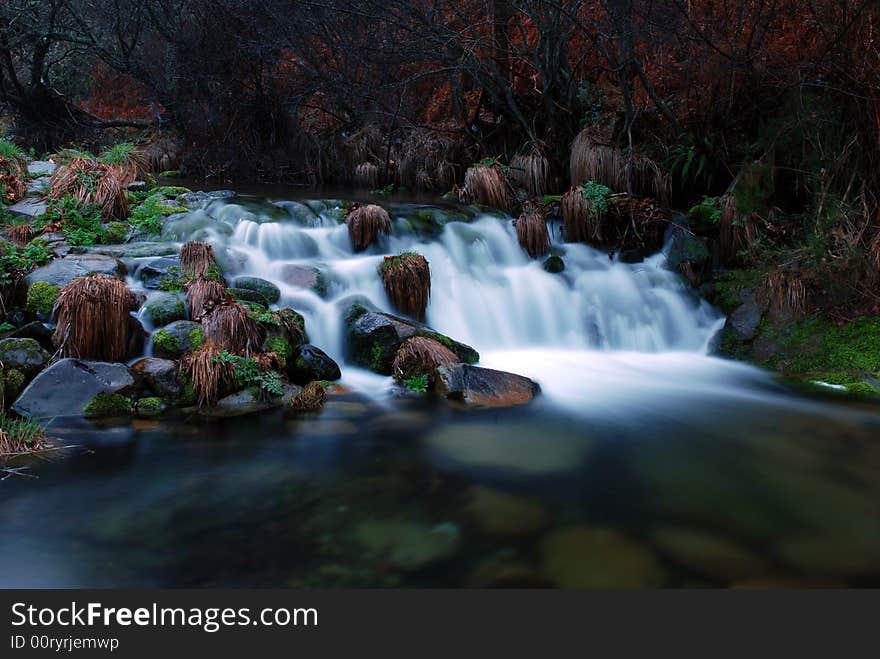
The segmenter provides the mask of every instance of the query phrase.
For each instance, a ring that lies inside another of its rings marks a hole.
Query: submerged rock
[[[122,279],[126,274],[127,270],[125,264],[120,260],[110,256],[89,253],[91,254],[69,255],[63,258],[56,259],[48,264],[31,272],[26,278],[27,283],[31,284],[38,281],[44,281],[62,288],[76,278],[91,274],[102,274]]]
[[[320,295],[325,294],[326,283],[320,270],[312,266],[293,264],[286,264],[281,267],[280,276],[282,281],[289,285],[297,287],[311,290]]]
[[[82,416],[85,409],[99,393],[126,395],[134,386],[134,379],[126,366],[118,363],[95,362],[66,358],[57,362],[39,374],[24,391],[11,408],[20,415],[28,418],[41,419],[68,416]]]
[[[305,344],[295,348],[288,365],[288,375],[292,381],[298,384],[305,384],[312,381],[319,380],[333,381],[341,378],[341,372],[337,363],[318,347],[310,344]]]
[[[664,582],[664,573],[651,551],[637,544],[616,530],[583,526],[573,526],[552,531],[541,541],[542,568],[546,577],[559,587],[573,589],[632,589],[661,587]]]
[[[143,358],[131,365],[131,370],[140,391],[148,390],[157,396],[164,398],[178,398],[183,390],[178,363],[170,360],[158,358]]]
[[[199,408],[199,413],[204,416],[220,418],[226,418],[240,416],[282,407],[289,398],[299,392],[300,388],[294,385],[287,385],[283,395],[278,397],[271,397],[262,395],[252,388],[245,389],[222,398],[214,405]]]
[[[49,361],[50,355],[36,340],[29,338],[7,338],[0,341],[0,361],[5,369],[15,369],[24,374],[25,378],[29,379],[45,368]]]
[[[537,501],[482,486],[473,486],[467,493],[468,502],[464,511],[484,533],[491,535],[516,536],[533,534],[543,529],[548,524],[548,516],[544,507]]]
[[[360,544],[379,561],[390,563],[403,570],[415,570],[451,557],[459,550],[460,534],[458,527],[451,523],[443,523],[432,526],[421,522],[391,519],[363,521],[356,526],[355,535]]]
[[[470,407],[509,407],[529,403],[540,390],[539,385],[530,379],[516,374],[473,366],[466,363],[440,367],[437,371],[436,390],[449,400]]]
[[[543,269],[552,274],[562,273],[565,269],[565,264],[563,259],[557,255],[552,255],[543,262]]]
[[[463,362],[470,364],[479,360],[479,353],[469,346],[458,342],[419,323],[374,310],[362,298],[351,298],[341,303],[346,330],[346,346],[348,358],[355,363],[382,375],[390,375],[395,354],[402,343],[410,337],[419,336],[432,339],[448,348]]]
[[[687,569],[698,574],[725,582],[735,581],[762,576],[768,573],[768,564],[762,557],[747,550],[722,537],[692,529],[668,527],[660,529],[654,533],[654,542],[659,549]]]

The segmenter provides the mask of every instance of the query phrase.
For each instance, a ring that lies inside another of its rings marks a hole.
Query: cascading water
[[[393,313],[376,270],[384,256],[410,250],[423,254],[431,264],[432,290],[426,324],[484,352],[500,349],[545,348],[584,350],[657,352],[676,351],[705,352],[709,341],[720,325],[720,315],[709,304],[695,297],[679,277],[665,268],[665,256],[660,253],[635,266],[614,261],[605,253],[577,243],[554,246],[565,259],[565,272],[557,274],[546,273],[540,262],[528,258],[518,244],[511,220],[481,215],[469,221],[447,221],[438,236],[430,238],[412,228],[413,207],[393,208],[394,230],[390,237],[364,254],[353,254],[338,207],[330,206],[316,212],[301,204],[286,202],[264,209],[219,201],[200,211],[178,222],[184,230],[178,238],[206,237],[226,252],[224,266],[228,275],[253,275],[273,282],[282,290],[282,302],[304,313],[312,340],[336,358],[342,359],[341,322],[335,301],[354,294],[365,296],[377,307]],[[323,297],[292,282],[300,268],[317,268],[326,288]],[[443,210],[422,208],[420,213],[435,213],[442,217]]]

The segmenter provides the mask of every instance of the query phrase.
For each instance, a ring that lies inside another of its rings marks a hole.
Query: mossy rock
[[[204,340],[203,330],[198,323],[184,320],[179,320],[171,323],[153,333],[152,338],[153,349],[155,356],[170,359],[178,359],[194,350],[199,348]]]
[[[554,255],[547,258],[543,263],[543,268],[547,273],[556,274],[562,273],[565,269],[565,264],[563,259],[560,256]]]
[[[96,395],[85,407],[83,411],[85,416],[94,418],[117,417],[126,416],[131,413],[132,401],[129,397],[116,393],[101,392]]]
[[[24,375],[26,380],[31,379],[48,365],[50,357],[49,353],[34,339],[28,338],[5,338],[0,341],[0,361],[5,368],[18,370]]]
[[[161,415],[165,411],[166,407],[165,403],[158,397],[147,397],[138,400],[135,405],[136,414],[141,417],[152,417]]]
[[[19,369],[9,368],[3,374],[3,389],[4,395],[7,400],[14,400],[23,390],[26,383],[26,377]]]
[[[263,295],[258,292],[249,289],[233,287],[227,287],[227,294],[233,299],[240,302],[249,302],[260,305],[264,307],[268,307],[269,303]]]
[[[233,286],[236,289],[242,289],[252,291],[258,294],[269,304],[274,304],[278,302],[281,296],[280,289],[274,284],[264,279],[256,277],[245,276],[241,276],[234,279]]]
[[[184,300],[182,296],[176,293],[168,292],[159,292],[151,295],[144,305],[144,309],[156,327],[161,327],[178,320],[186,320],[186,312]]]
[[[35,313],[39,313],[48,316],[52,314],[54,304],[60,291],[60,287],[44,281],[38,281],[31,284],[27,291],[26,304],[27,310]]]
[[[121,222],[112,222],[104,225],[104,230],[102,243],[107,244],[118,244],[126,242],[129,238],[131,234],[131,228],[128,224]]]

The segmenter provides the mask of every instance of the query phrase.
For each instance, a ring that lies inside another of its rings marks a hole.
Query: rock
[[[543,477],[562,474],[581,469],[592,448],[589,438],[572,436],[571,432],[561,429],[556,433],[553,428],[545,425],[468,423],[443,425],[429,434],[425,441],[427,449],[443,463],[450,462],[469,471],[473,469],[488,469],[505,473],[510,472],[516,477]]]
[[[246,415],[271,409],[282,407],[289,398],[301,389],[294,385],[287,385],[283,395],[279,397],[268,397],[262,396],[250,388],[232,394],[220,399],[214,406],[206,406],[199,408],[199,414],[209,417],[226,418]]]
[[[346,344],[347,356],[352,362],[384,375],[390,375],[392,363],[396,352],[402,342],[414,335],[434,339],[454,352],[462,362],[473,363],[479,360],[479,354],[471,347],[460,343],[421,324],[372,309],[359,298],[348,298],[340,302],[346,329]]]
[[[658,549],[690,571],[724,582],[736,581],[763,576],[768,573],[768,565],[762,557],[747,550],[722,537],[696,530],[676,527],[666,527],[654,532],[653,540]]]
[[[267,300],[259,293],[252,290],[233,287],[228,287],[226,290],[228,295],[237,301],[252,302],[264,306],[268,306],[269,304]]]
[[[30,195],[41,195],[47,192],[51,186],[51,178],[47,176],[44,176],[27,181],[27,193]]]
[[[664,573],[651,552],[613,529],[576,526],[553,530],[541,541],[542,568],[544,575],[558,587],[572,589],[640,589],[661,587],[664,583]]]
[[[55,172],[58,166],[53,162],[36,160],[30,162],[27,167],[29,176],[34,177],[46,176],[51,177]]]
[[[506,372],[482,368],[466,364],[456,364],[448,367],[440,367],[437,372],[436,391],[451,401],[463,404],[468,407],[509,407],[529,403],[540,390],[538,384],[526,377]]]
[[[148,185],[146,181],[137,180],[130,183],[126,186],[127,190],[131,192],[142,192],[148,190]]]
[[[286,264],[282,266],[280,273],[281,280],[288,285],[300,288],[312,290],[319,294],[324,294],[326,286],[322,274],[318,269],[311,266],[294,264]]]
[[[130,368],[132,374],[140,391],[148,390],[160,398],[178,398],[183,390],[183,386],[180,377],[180,370],[177,363],[170,360],[158,358],[143,358],[134,363]]]
[[[137,271],[136,275],[141,281],[144,287],[150,289],[159,289],[162,283],[163,279],[177,279],[181,277],[181,265],[179,256],[167,256],[152,260],[141,266]]]
[[[378,562],[390,563],[399,568],[408,571],[415,570],[451,557],[458,551],[460,540],[460,533],[456,524],[444,523],[433,526],[420,522],[390,519],[392,520],[372,520],[360,522],[355,529],[355,536],[365,550],[371,553]]]
[[[129,316],[129,335],[127,354],[130,357],[135,357],[143,354],[146,340],[148,334],[139,320],[133,316]]]
[[[57,259],[27,275],[26,280],[29,285],[37,281],[45,281],[56,286],[63,287],[75,278],[91,274],[102,274],[112,276],[121,279],[125,277],[127,270],[123,262],[113,257],[96,254],[84,254],[80,255],[71,255]]]
[[[642,263],[646,257],[650,255],[650,253],[646,248],[637,247],[636,248],[624,249],[619,252],[618,259],[619,263],[632,264]]]
[[[38,197],[28,197],[11,206],[6,208],[6,212],[13,215],[17,215],[28,219],[32,219],[44,215],[47,211],[47,204]]]
[[[38,342],[43,349],[51,352],[55,350],[52,337],[53,333],[51,329],[41,322],[37,321],[32,321],[21,326],[10,333],[8,338],[32,339]]]
[[[268,304],[274,304],[278,302],[280,298],[280,291],[277,286],[266,280],[257,277],[245,276],[240,276],[234,279],[233,288],[249,290],[258,293],[266,300]]]
[[[750,295],[741,306],[732,313],[727,322],[740,340],[747,341],[754,339],[762,319],[762,312],[753,295]]]
[[[529,535],[538,532],[547,526],[548,516],[544,507],[534,500],[509,494],[498,490],[480,486],[472,486],[468,492],[468,502],[465,508],[465,512],[483,532],[490,535],[513,536]]]
[[[552,274],[557,274],[563,272],[565,269],[565,264],[563,259],[560,256],[554,255],[546,259],[543,264],[543,269]]]
[[[153,351],[156,356],[171,359],[178,359],[188,353],[201,346],[204,340],[204,335],[200,324],[191,321],[179,320],[171,323],[153,333],[152,338]]]
[[[178,246],[172,243],[143,241],[112,245],[101,245],[84,248],[71,248],[72,252],[79,249],[83,253],[101,254],[122,259],[133,259],[176,255],[179,250]]]
[[[185,203],[191,210],[197,208],[203,208],[209,204],[213,199],[208,193],[201,191],[192,191],[179,195],[176,201]]]
[[[21,371],[28,380],[45,368],[49,361],[50,355],[36,340],[29,338],[7,338],[0,341],[0,361],[5,369],[15,369]]]
[[[340,379],[342,373],[337,363],[319,348],[309,343],[296,347],[288,364],[288,375],[293,383],[304,384],[316,380],[334,381]]]
[[[19,415],[29,418],[40,419],[69,416],[82,416],[86,407],[99,393],[118,394],[125,395],[133,388],[134,379],[125,364],[87,361],[70,358],[65,358],[58,361],[37,375],[14,404],[12,408]]]
[[[166,325],[174,321],[186,319],[186,311],[183,297],[179,293],[165,292],[157,292],[151,294],[144,305],[144,310],[149,316],[154,326],[159,327]]]

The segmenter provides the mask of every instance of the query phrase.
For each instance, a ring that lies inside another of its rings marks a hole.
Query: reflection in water
[[[390,380],[343,365],[344,388],[332,394],[322,414],[295,419],[278,412],[243,419],[207,420],[194,415],[97,429],[88,423],[58,422],[52,432],[83,447],[63,460],[34,466],[39,478],[2,481],[0,553],[13,569],[0,575],[0,586],[554,586],[587,587],[667,586],[880,585],[880,418],[873,409],[794,397],[759,370],[705,356],[706,346],[722,319],[665,268],[662,254],[640,265],[624,265],[584,246],[556,245],[566,259],[565,275],[550,275],[522,255],[507,221],[484,217],[416,232],[414,210],[400,207],[391,243],[364,255],[352,255],[332,204],[287,203],[282,208],[221,202],[181,219],[176,238],[209,237],[225,252],[227,274],[254,274],[279,283],[284,302],[304,311],[312,340],[342,360],[341,328],[335,301],[355,292],[382,308],[389,308],[374,269],[384,254],[413,248],[428,256],[434,279],[428,323],[482,351],[482,365],[524,373],[540,383],[544,395],[525,408],[464,413],[442,405],[390,395]],[[284,274],[283,265],[319,264],[324,291],[306,290]]]

